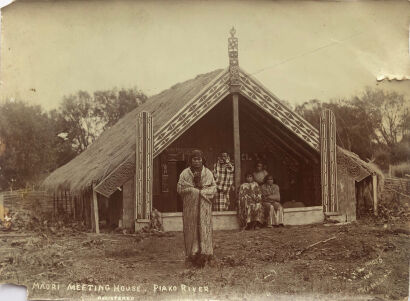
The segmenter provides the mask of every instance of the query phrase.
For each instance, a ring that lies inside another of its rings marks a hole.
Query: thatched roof
[[[178,115],[181,109],[201,93],[205,87],[212,86],[214,81],[221,77],[225,76],[226,70],[219,69],[206,74],[199,75],[195,78],[173,86],[169,89],[149,98],[145,103],[126,115],[113,126],[107,130],[85,151],[68,163],[56,170],[47,177],[43,184],[47,190],[69,190],[74,194],[101,182],[113,172],[117,172],[118,168],[125,164],[124,169],[132,170],[135,163],[136,135],[135,137],[137,115],[143,111],[151,112],[153,119],[153,134],[160,132],[165,125],[173,118]],[[338,147],[338,165],[357,181],[361,180],[371,174],[378,174],[377,170],[362,160],[355,154]],[[287,112],[295,118],[304,122],[310,130],[312,138],[319,140],[318,132],[306,121],[286,107]],[[253,79],[258,87],[263,87],[261,83],[257,82]],[[317,146],[315,151],[319,151]]]
[[[143,111],[147,111],[151,113],[153,118],[153,127],[154,133],[170,118],[177,113],[180,109],[223,71],[222,68],[205,74],[199,75],[193,79],[177,84],[166,90],[158,94],[147,99],[145,103],[139,106],[119,120],[116,124],[102,134],[95,142],[90,145],[88,149],[63,166],[59,168],[50,174],[43,183],[44,188],[51,190],[70,190],[75,193],[89,187],[94,183],[97,183],[111,172],[115,168],[127,159],[131,153],[135,153],[135,135],[136,119],[139,112]]]

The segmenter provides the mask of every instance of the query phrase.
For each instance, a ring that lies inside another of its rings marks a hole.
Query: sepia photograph
[[[409,300],[410,236],[410,1],[279,1],[15,0],[1,7],[0,70],[0,295],[17,284],[27,290],[27,300],[369,300]]]

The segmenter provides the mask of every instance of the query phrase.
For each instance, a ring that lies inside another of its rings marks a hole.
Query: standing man
[[[234,167],[230,161],[229,155],[225,152],[221,152],[219,156],[218,155],[218,160],[214,167],[213,173],[215,178],[217,191],[213,206],[213,211],[224,211],[228,210],[229,206],[229,195],[230,191],[233,187],[234,177]]]

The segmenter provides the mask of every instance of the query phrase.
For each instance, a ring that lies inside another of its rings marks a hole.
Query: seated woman
[[[263,162],[259,161],[256,164],[255,168],[256,168],[254,172],[253,173],[253,177],[255,182],[256,182],[260,185],[262,185],[264,182],[265,177],[269,174],[268,173],[264,168]]]
[[[280,194],[279,187],[272,176],[268,174],[265,178],[264,183],[261,187],[262,199],[263,205],[265,212],[267,227],[271,228],[273,226],[277,227],[278,226],[283,226],[283,208],[280,202]]]
[[[262,197],[260,189],[258,184],[254,181],[252,173],[247,173],[245,177],[246,182],[241,185],[239,191],[238,215],[240,222],[242,228],[254,229],[263,223],[264,219],[264,214],[261,201],[262,201]]]

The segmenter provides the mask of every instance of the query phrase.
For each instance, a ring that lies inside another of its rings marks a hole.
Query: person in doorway
[[[262,198],[263,206],[265,210],[265,214],[267,227],[271,228],[272,227],[283,226],[283,220],[284,222],[283,213],[283,208],[280,202],[280,192],[279,187],[276,182],[272,176],[268,174],[265,178],[264,183],[261,187]]]
[[[255,170],[253,173],[253,177],[255,182],[256,182],[260,185],[262,185],[264,182],[265,177],[269,174],[268,173],[264,168],[263,162],[259,161],[256,163]]]
[[[183,201],[183,226],[185,246],[185,253],[188,260],[195,266],[203,267],[213,257],[212,232],[212,200],[216,192],[216,184],[212,172],[204,166],[205,161],[202,151],[198,150],[193,150],[190,156],[189,163],[190,166],[181,172],[177,186],[177,192],[180,194]]]
[[[213,211],[224,211],[228,210],[229,206],[229,191],[233,188],[234,176],[234,167],[230,161],[229,155],[225,152],[223,152],[219,155],[217,163],[215,163],[213,172],[216,184],[217,191],[213,206]]]
[[[245,177],[246,182],[241,185],[239,191],[238,215],[240,222],[242,228],[252,230],[258,227],[263,224],[264,218],[264,214],[262,206],[262,197],[259,185],[254,181],[252,173],[247,173]]]

